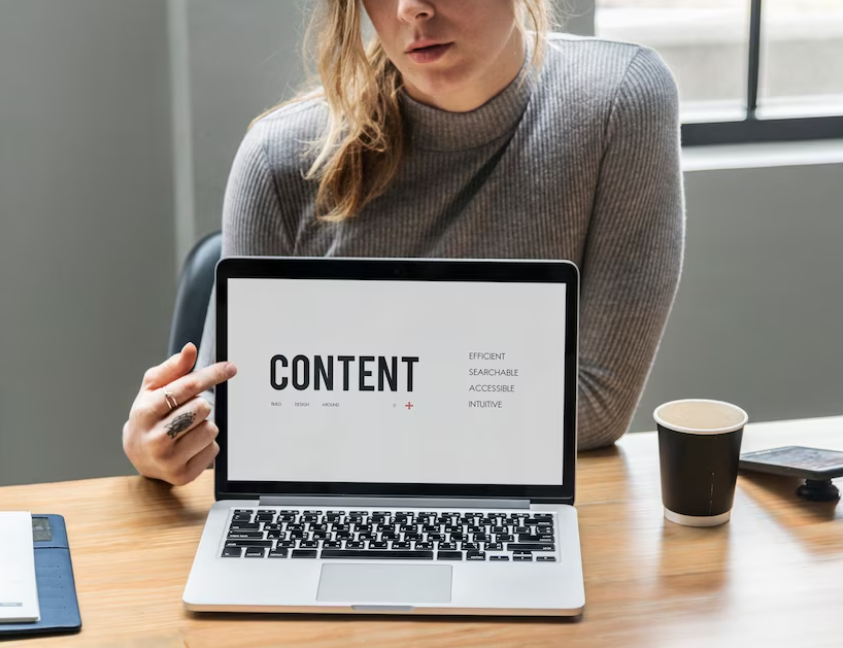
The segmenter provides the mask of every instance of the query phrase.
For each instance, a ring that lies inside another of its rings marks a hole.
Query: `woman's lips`
[[[453,43],[447,43],[443,44],[437,44],[425,47],[418,48],[408,51],[408,55],[413,62],[420,64],[431,63],[440,59],[451,47]]]

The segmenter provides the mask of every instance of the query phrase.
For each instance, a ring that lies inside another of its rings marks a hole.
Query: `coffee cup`
[[[677,524],[701,527],[721,525],[730,519],[738,471],[743,430],[748,418],[747,413],[738,406],[723,401],[703,399],[685,399],[663,403],[653,413],[658,433],[662,499],[665,518]]]

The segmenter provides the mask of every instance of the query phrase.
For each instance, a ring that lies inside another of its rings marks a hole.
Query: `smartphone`
[[[797,446],[787,446],[741,454],[739,465],[740,469],[820,481],[829,480],[843,476],[843,452],[831,450]]]

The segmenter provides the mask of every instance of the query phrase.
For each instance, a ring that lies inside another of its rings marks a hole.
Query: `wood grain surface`
[[[654,433],[626,435],[615,447],[579,455],[576,505],[579,512],[586,595],[585,613],[579,620],[378,617],[194,614],[183,611],[181,598],[207,512],[213,501],[211,471],[189,486],[174,488],[136,476],[0,488],[0,509],[62,514],[66,520],[83,623],[81,634],[0,642],[4,646],[126,648],[215,647],[250,648],[284,646],[341,647],[428,647],[483,646],[487,648],[658,646],[684,647],[757,646],[843,647],[843,503],[809,503],[794,495],[800,480],[747,473],[740,475],[731,522],[717,528],[697,529],[678,526],[662,518],[657,440]],[[744,439],[743,451],[794,444],[843,450],[843,416],[748,425]]]

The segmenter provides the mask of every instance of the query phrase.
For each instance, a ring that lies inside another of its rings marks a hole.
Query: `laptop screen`
[[[419,484],[524,484],[560,486],[563,478],[563,435],[566,285],[562,283],[230,278],[228,284],[227,358],[238,366],[238,375],[227,384],[228,480],[236,481]]]

